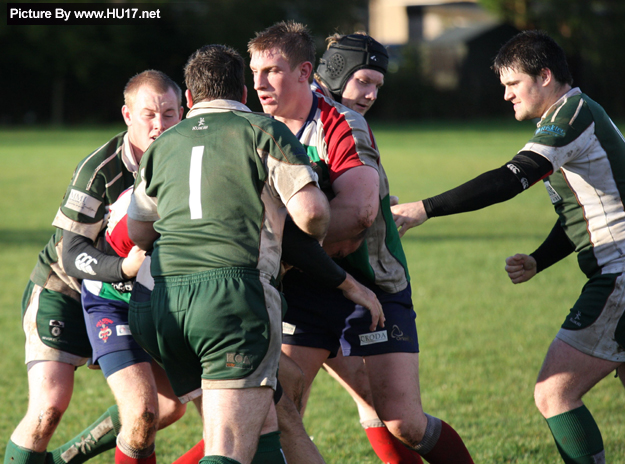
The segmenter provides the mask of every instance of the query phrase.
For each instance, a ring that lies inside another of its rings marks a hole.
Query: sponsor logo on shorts
[[[102,202],[97,199],[77,190],[71,189],[65,205],[65,207],[73,210],[90,217],[94,219],[98,209]]]
[[[49,323],[49,331],[52,336],[56,338],[60,336],[61,336],[62,333],[64,329],[64,322],[55,320],[50,320]]]
[[[386,330],[381,331],[364,334],[359,335],[360,343],[361,346],[369,345],[379,343],[383,343],[388,341],[388,334]]]
[[[112,287],[116,290],[121,293],[128,293],[132,292],[133,287],[134,283],[133,281],[127,281],[125,282],[120,282],[111,284]]]
[[[97,322],[96,327],[100,328],[99,334],[99,338],[103,340],[105,344],[108,339],[112,334],[112,331],[109,325],[114,323],[114,321],[108,318],[103,318]]]
[[[407,336],[406,335],[405,337],[403,332],[397,325],[393,325],[393,328],[391,333],[391,337],[396,340],[399,341],[411,342],[411,338]]]
[[[296,327],[295,325],[285,322],[283,322],[282,325],[282,332],[283,334],[292,335],[295,333]]]
[[[117,336],[130,336],[132,335],[130,330],[129,325],[118,325],[117,324],[116,329]]]
[[[205,118],[200,118],[199,121],[198,125],[193,127],[192,130],[203,130],[208,129],[208,126],[205,125]]]
[[[238,353],[226,353],[226,367],[242,369],[252,369],[252,364],[250,356]]]

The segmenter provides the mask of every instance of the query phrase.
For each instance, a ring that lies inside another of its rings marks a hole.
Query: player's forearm
[[[536,153],[528,152],[521,152],[510,161],[500,168],[487,172],[455,188],[436,196],[423,200],[423,204],[428,218],[478,210],[494,204],[509,200],[552,172],[552,166],[549,161]]]
[[[568,256],[575,250],[574,246],[569,239],[561,225],[559,220],[558,220],[545,240],[536,251],[530,254],[536,261],[537,273],[547,268]]]
[[[287,263],[297,268],[310,275],[320,283],[334,289],[341,284],[346,279],[346,272],[331,259],[321,246],[318,241],[313,238],[299,229],[291,219],[287,218],[285,225],[282,246],[282,259]]]
[[[127,279],[124,275],[122,269],[123,258],[116,256],[108,255],[95,247],[90,239],[81,235],[66,231],[63,231],[63,242],[62,261],[65,272],[70,276],[80,279],[85,279],[96,280],[104,282],[119,282]]]

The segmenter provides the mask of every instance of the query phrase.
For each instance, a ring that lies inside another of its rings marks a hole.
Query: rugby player
[[[242,58],[228,46],[208,45],[193,53],[185,68],[186,95],[190,111],[185,121],[159,139],[144,156],[128,213],[129,237],[145,251],[154,247],[151,264],[154,287],[151,300],[152,314],[157,333],[158,354],[178,397],[195,392],[200,377],[204,426],[205,455],[201,463],[250,463],[256,452],[260,434],[271,434],[274,445],[272,462],[282,462],[273,400],[280,348],[281,297],[274,284],[279,272],[282,231],[287,211],[300,229],[319,240],[324,237],[329,217],[327,201],[317,186],[316,177],[300,144],[284,126],[268,118],[252,114],[245,105],[247,91],[244,83]]]
[[[542,179],[559,218],[546,240],[531,255],[517,254],[506,259],[506,271],[514,284],[528,281],[538,273],[575,251],[581,269],[589,279],[549,348],[538,376],[534,394],[536,406],[546,420],[564,463],[594,464],[606,462],[601,433],[591,414],[582,401],[582,397],[610,372],[617,370],[623,380],[622,364],[625,360],[624,304],[625,290],[625,211],[623,204],[625,165],[625,142],[622,135],[600,105],[572,85],[572,79],[564,52],[554,40],[541,31],[525,31],[514,37],[500,49],[493,66],[504,87],[504,99],[514,105],[515,118],[519,121],[540,118],[534,135],[514,158],[500,168],[487,172],[456,188],[422,201],[398,205],[393,208],[396,224],[402,234],[430,218],[475,210],[512,198]]]
[[[388,54],[384,46],[363,32],[347,35],[334,34],[326,39],[328,46],[320,61],[315,73],[312,88],[326,96],[340,103],[364,116],[376,101],[388,67]],[[404,445],[390,433],[384,424],[377,416],[373,404],[367,376],[362,357],[355,356],[345,357],[339,349],[335,358],[329,358],[324,364],[323,368],[348,391],[357,404],[360,420],[372,447],[380,459],[386,464],[413,463],[422,462],[419,454]],[[390,204],[394,204],[392,196]]]
[[[182,115],[180,88],[163,73],[150,70],[133,77],[124,90],[125,104],[121,110],[129,131],[118,135],[90,155],[78,165],[53,224],[57,230],[41,253],[24,295],[23,306],[23,323],[26,336],[26,361],[29,379],[29,406],[26,414],[11,436],[5,455],[5,462],[32,462],[79,463],[117,445],[116,461],[131,463],[142,457],[154,459],[153,438],[157,425],[159,405],[145,400],[156,388],[149,357],[132,341],[124,314],[83,315],[80,299],[81,279],[96,279],[103,282],[122,282],[134,278],[145,254],[136,247],[125,259],[107,249],[101,238],[107,222],[109,208],[133,182],[137,167],[143,153],[156,137],[179,121]],[[71,398],[75,368],[85,364],[94,353],[118,402],[84,432],[63,446],[49,453],[46,448]],[[164,417],[174,420],[185,412],[170,390],[170,395],[160,395],[160,408]],[[123,300],[122,293],[105,283],[109,295],[117,294]],[[93,350],[89,339],[103,343]],[[162,373],[156,377],[166,380]]]
[[[424,414],[421,406],[418,377],[418,343],[406,263],[399,237],[392,225],[387,181],[369,127],[361,115],[310,90],[315,52],[313,39],[305,27],[295,22],[281,22],[259,33],[248,43],[255,88],[265,112],[285,123],[304,145],[320,176],[320,184],[329,197],[332,217],[323,247],[332,255],[343,257],[342,267],[373,289],[383,306],[388,330],[371,330],[371,317],[367,311],[346,299],[338,292],[324,288],[305,278],[303,274],[291,271],[284,277],[284,290],[288,305],[283,331],[283,351],[303,369],[307,390],[322,364],[341,347],[345,356],[364,356],[377,414],[392,434],[433,463],[446,462],[465,463],[473,462],[461,439],[449,425],[437,418]],[[287,382],[283,382],[286,394],[294,395]]]

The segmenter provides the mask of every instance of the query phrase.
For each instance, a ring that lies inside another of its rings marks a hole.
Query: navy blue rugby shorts
[[[151,358],[134,339],[130,331],[128,320],[128,304],[124,301],[103,298],[88,291],[83,284],[81,297],[87,330],[92,349],[92,362],[96,363],[101,358],[112,353],[116,353],[115,357],[109,357],[115,365],[100,364],[106,377],[124,367],[141,362],[150,362]]]
[[[366,356],[399,352],[419,353],[418,337],[415,320],[416,316],[412,305],[410,284],[402,291],[395,293],[388,293],[374,286],[368,286],[376,294],[382,305],[386,319],[384,328],[377,327],[375,331],[370,331],[371,317],[369,310],[345,298],[340,290],[327,288],[318,284],[297,270],[291,270],[285,276],[283,283],[283,290],[288,306],[283,325],[283,344],[321,348],[330,351],[330,357],[335,357],[340,346],[344,356]]]

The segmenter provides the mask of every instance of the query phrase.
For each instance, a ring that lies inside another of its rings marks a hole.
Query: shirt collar
[[[299,140],[302,136],[307,126],[313,121],[317,111],[318,107],[318,97],[314,91],[312,91],[313,100],[310,111],[306,120],[303,126],[299,130],[296,135]]]
[[[186,118],[194,117],[201,114],[231,111],[235,111],[252,112],[245,104],[232,100],[216,99],[209,101],[204,101],[194,104],[193,106],[187,114]]]
[[[563,95],[553,104],[549,107],[541,117],[541,121],[549,113],[554,106],[560,105],[569,98],[575,95],[581,94],[582,93],[579,87],[576,87],[571,89]]]
[[[125,166],[128,171],[134,174],[138,171],[138,163],[132,149],[132,146],[129,140],[129,135],[127,131],[123,138],[123,143],[121,148],[122,156],[122,160]]]

